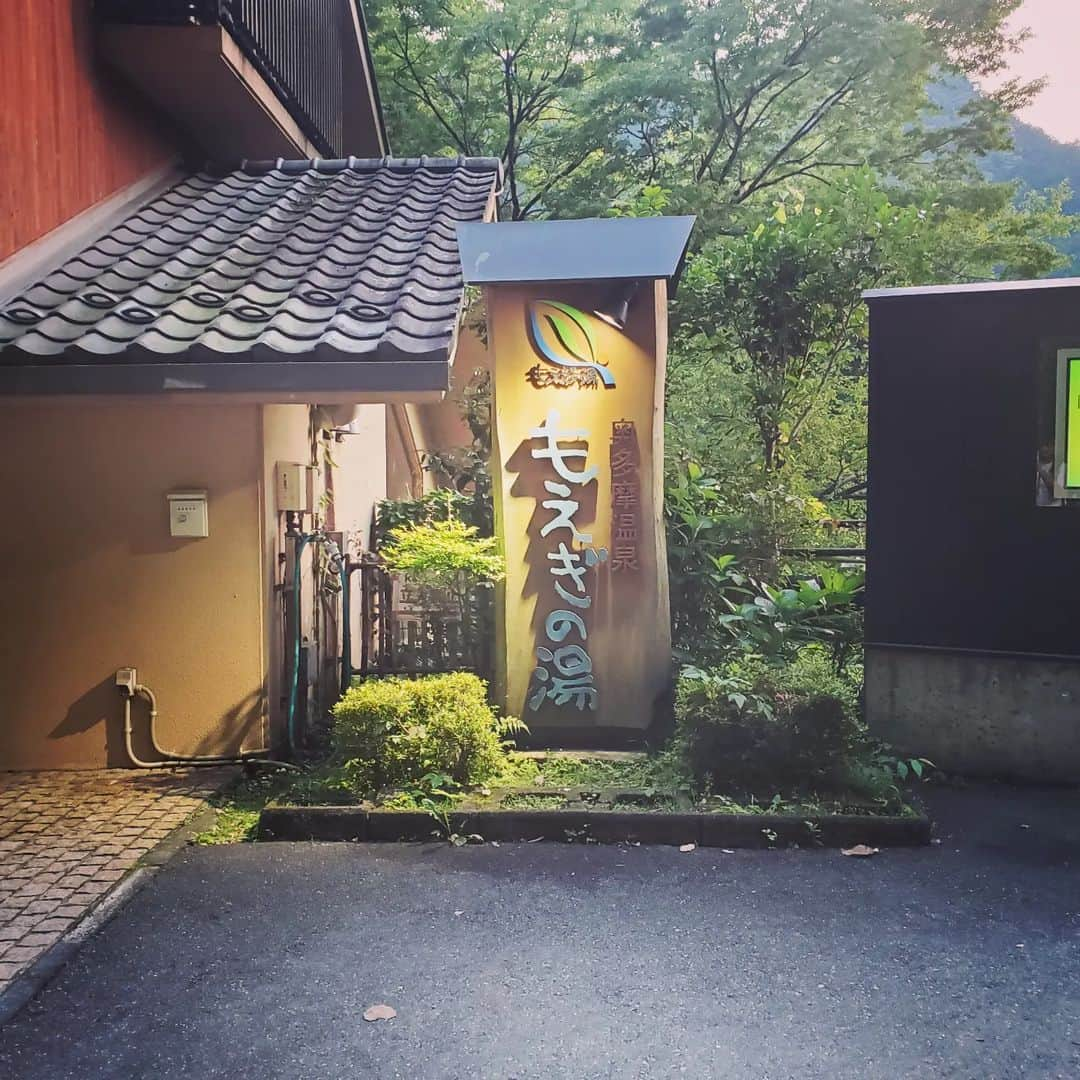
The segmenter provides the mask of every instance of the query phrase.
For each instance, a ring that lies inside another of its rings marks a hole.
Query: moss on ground
[[[465,791],[470,806],[494,809],[559,809],[567,803],[567,792],[624,791],[607,804],[594,800],[597,809],[638,810],[661,813],[684,809],[726,814],[777,814],[804,817],[832,814],[851,814],[916,816],[917,812],[904,797],[877,798],[857,786],[834,790],[808,790],[763,793],[698,791],[669,755],[629,755],[615,759],[578,754],[529,755],[512,753],[501,773],[484,785]],[[453,811],[459,804],[459,799],[433,799],[421,791],[398,790],[381,794],[355,790],[342,767],[316,761],[299,771],[282,769],[244,776],[210,801],[217,811],[215,825],[194,837],[198,844],[227,844],[254,840],[260,811],[271,802],[286,805],[359,805],[365,802],[396,809],[422,809],[425,797],[441,811]]]

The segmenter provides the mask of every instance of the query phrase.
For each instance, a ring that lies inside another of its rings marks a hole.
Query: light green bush
[[[443,774],[461,785],[483,783],[505,767],[508,745],[504,736],[523,728],[517,720],[501,718],[486,701],[486,684],[474,674],[460,672],[409,679],[397,677],[369,679],[353,685],[333,708],[332,744],[336,758],[346,763],[356,785],[372,791],[416,781],[429,773]]]
[[[505,561],[497,552],[498,541],[493,537],[479,537],[477,528],[456,519],[400,526],[390,532],[390,542],[381,551],[384,562],[390,570],[401,573],[418,585],[449,592],[457,601],[465,620],[469,593],[479,584],[500,581],[505,575]]]

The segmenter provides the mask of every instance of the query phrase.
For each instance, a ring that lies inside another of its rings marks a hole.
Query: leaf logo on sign
[[[607,366],[597,360],[595,347],[587,314],[572,306],[558,301],[538,300],[528,305],[528,321],[531,340],[536,351],[548,362],[562,368],[589,369],[597,374],[605,388],[615,388],[615,379]]]

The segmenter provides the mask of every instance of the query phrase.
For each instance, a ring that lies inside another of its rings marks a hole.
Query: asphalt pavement
[[[940,844],[857,859],[830,850],[763,851],[529,844],[452,848],[447,845],[269,844],[187,849],[129,902],[0,1034],[0,1077],[24,1080],[179,1078],[494,1080],[697,1077],[777,1078],[1078,1077],[1080,1067],[1080,793],[993,787],[926,790]],[[384,1002],[398,1011],[393,1020],[365,1023],[363,1010]]]

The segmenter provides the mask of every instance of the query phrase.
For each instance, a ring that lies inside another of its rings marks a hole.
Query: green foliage
[[[273,799],[289,789],[297,778],[294,770],[282,768],[262,770],[243,775],[225,789],[211,797],[210,804],[215,810],[215,818],[212,826],[194,836],[194,842],[201,845],[212,845],[248,842],[255,839],[261,809]]]
[[[862,572],[851,573],[827,566],[814,578],[799,582],[793,587],[775,587],[750,579],[735,587],[753,598],[741,601],[729,595],[725,597],[731,611],[720,617],[720,622],[733,637],[743,652],[757,654],[777,663],[791,659],[810,643],[826,644],[831,651],[834,666],[841,668],[862,640],[861,597],[865,585]]]
[[[847,788],[877,802],[895,802],[903,799],[903,788],[910,784],[926,780],[932,773],[934,766],[930,759],[898,756],[889,746],[868,741],[858,756],[848,762],[841,775],[841,781]]]
[[[458,785],[452,777],[438,772],[430,772],[410,783],[402,793],[401,805],[403,809],[418,809],[429,815],[435,822],[448,840],[454,840],[449,814],[454,804],[461,796],[457,789]]]
[[[440,0],[404,5],[378,0],[367,7],[393,142],[398,153],[498,154],[505,165],[502,217],[697,214],[692,258],[676,306],[669,363],[667,443],[671,462],[697,461],[723,493],[722,524],[733,536],[725,547],[769,580],[780,576],[782,547],[860,545],[862,527],[832,524],[862,519],[866,480],[866,312],[859,293],[876,285],[963,281],[1053,273],[1072,227],[1051,173],[1024,188],[987,181],[980,166],[1010,149],[1010,114],[1038,88],[1009,81],[992,94],[971,94],[969,78],[1001,70],[1016,42],[1006,23],[1018,0],[715,0],[706,4],[609,0],[552,5],[533,1]],[[473,443],[425,462],[458,489],[480,493],[486,449]],[[464,519],[488,529],[479,511]]]
[[[687,598],[692,602],[696,588],[718,582],[723,586],[728,555],[734,555],[741,567],[764,576],[775,575],[781,562],[779,539],[812,543],[829,536],[830,522],[823,502],[811,495],[794,494],[783,480],[760,487],[749,472],[736,483],[707,472],[696,460],[669,462],[665,491],[665,512],[672,574],[677,590],[685,579]],[[726,559],[724,567],[716,567],[716,559]]]
[[[617,200],[604,216],[613,217],[630,217],[637,218],[662,216],[670,203],[670,191],[657,184],[647,184],[640,190]]]
[[[333,708],[332,745],[335,758],[346,763],[356,789],[376,791],[387,786],[407,786],[430,774],[439,774],[459,785],[479,784],[496,775],[506,765],[507,736],[523,730],[519,720],[501,717],[487,704],[485,683],[470,673],[454,673],[413,679],[387,678],[366,680],[353,685]]]
[[[496,553],[497,541],[456,516],[459,512],[474,513],[478,506],[472,495],[442,489],[414,501],[385,500],[378,505],[375,531],[378,548],[387,569],[400,573],[421,590],[421,598],[430,611],[445,614],[448,603],[456,604],[463,640],[476,670],[487,672],[493,623],[492,584],[504,575],[504,560]]]
[[[670,754],[660,753],[623,760],[607,760],[590,757],[586,754],[570,756],[550,755],[539,763],[538,774],[546,786],[557,788],[573,787],[590,789],[633,788],[658,789],[673,789],[685,785],[688,779]]]
[[[469,445],[424,453],[423,467],[435,474],[456,492],[469,495],[472,504],[463,519],[476,526],[483,537],[494,533],[494,512],[490,465],[492,440],[491,429],[491,373],[479,368],[456,396],[459,413],[472,434]]]
[[[692,462],[677,471],[665,490],[665,515],[673,639],[676,649],[686,648],[699,649],[702,642],[715,634],[721,616],[728,611],[722,598],[731,583],[729,567],[735,557],[730,554],[734,532],[724,494],[714,479],[704,476],[700,466]]]
[[[506,171],[503,217],[549,214],[568,217],[603,211],[648,186],[669,189],[674,207],[698,211],[710,232],[729,223],[732,212],[792,180],[829,182],[841,169],[868,163],[883,177],[957,171],[956,161],[1008,144],[1005,111],[1023,103],[1032,88],[1014,83],[945,117],[928,101],[927,88],[944,76],[978,74],[1000,67],[1011,45],[1002,27],[1015,0],[776,0],[766,5],[739,0],[641,5],[633,0],[576,0],[558,6],[529,0],[495,4],[479,0],[425,0],[408,6],[376,0],[366,5],[393,145],[398,153],[500,154]]]
[[[1071,227],[1061,213],[1062,193],[1031,194],[1017,207],[1013,187],[968,180],[914,180],[890,190],[866,168],[841,173],[829,187],[783,188],[742,217],[738,232],[707,239],[689,262],[674,313],[674,333],[667,397],[669,452],[675,461],[695,460],[719,484],[728,515],[745,523],[737,532],[768,575],[776,572],[782,546],[818,546],[833,521],[862,518],[866,484],[866,391],[868,314],[861,293],[877,286],[979,280],[997,276],[1037,276],[1051,271],[1062,262],[1051,241]],[[856,528],[828,538],[828,546],[858,545],[862,533]]]
[[[213,824],[207,829],[197,834],[193,839],[194,843],[207,846],[248,842],[253,841],[256,835],[261,807],[257,808],[228,805],[217,810]]]
[[[468,621],[468,597],[479,584],[490,584],[505,577],[505,559],[495,551],[499,542],[493,537],[479,537],[477,528],[455,519],[443,521],[401,526],[391,531],[388,544],[381,550],[383,561],[389,570],[403,574],[418,586],[449,592],[459,604],[463,621]]]
[[[480,523],[471,516],[474,508],[471,496],[451,490],[440,489],[413,500],[382,500],[377,504],[374,529],[376,550],[380,550],[389,542],[392,531],[405,526],[427,524],[438,521],[457,520],[476,527],[480,530]]]
[[[398,153],[499,154],[505,166],[502,217],[517,219],[575,201],[603,187],[604,152],[619,124],[617,105],[594,94],[594,86],[607,80],[613,67],[623,60],[622,47],[634,34],[633,8],[621,0],[573,0],[555,5],[526,0],[495,4],[477,0],[446,0],[405,5],[379,0],[364,6],[372,25],[376,64],[385,89],[392,86],[388,119],[392,142]]]
[[[771,565],[760,553],[749,518],[735,513],[721,485],[693,462],[675,472],[666,489],[665,501],[673,638],[676,654],[688,662],[718,663],[737,653],[761,654],[776,664],[791,658],[810,642],[827,646],[837,667],[845,666],[861,642],[863,574],[829,566],[821,567],[814,576],[776,587],[744,569],[749,565]],[[742,541],[743,551],[738,559],[729,549]]]
[[[748,658],[716,670],[684,669],[676,693],[676,747],[697,780],[721,787],[757,790],[762,786],[834,780],[860,748],[865,736],[859,721],[855,688],[830,667],[826,655],[806,649],[807,656],[778,669],[757,658]]]

